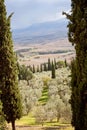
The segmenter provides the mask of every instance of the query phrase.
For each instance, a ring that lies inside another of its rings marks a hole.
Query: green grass
[[[48,87],[44,87],[42,93],[42,95],[39,100],[38,100],[40,104],[45,105],[49,98],[48,93]]]
[[[42,94],[42,96],[47,96],[48,95],[48,91],[46,90],[44,90]]]
[[[29,126],[32,125],[32,126],[35,126],[36,125],[36,126],[38,125],[38,126],[42,126],[42,124],[36,124],[36,122],[35,122],[35,118],[33,117],[32,113],[30,113],[29,115],[26,116],[23,116],[21,119],[16,121],[16,127],[18,125],[18,126]],[[43,126],[49,128],[49,130],[50,130],[50,127],[52,129],[51,127],[56,127],[56,126],[59,126],[60,127],[60,130],[74,130],[71,126],[70,124],[61,124],[55,121],[52,122],[45,122]],[[64,126],[66,126],[64,127]],[[64,128],[63,127],[64,127]],[[66,128],[65,128],[66,127]],[[41,130],[42,130],[42,129]]]
[[[74,130],[74,128],[70,127],[65,128],[67,129],[63,129],[66,130]],[[61,130],[62,130],[62,129],[61,128]]]
[[[30,125],[35,125],[35,118],[31,115],[33,114],[28,114],[30,115],[24,116],[19,120],[16,121],[16,125],[21,125],[25,126]]]

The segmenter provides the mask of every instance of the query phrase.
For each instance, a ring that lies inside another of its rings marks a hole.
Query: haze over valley
[[[72,59],[73,56],[74,58],[74,50],[71,44],[72,43],[69,43],[67,36],[68,29],[67,28],[68,21],[64,19],[60,19],[62,20],[48,22],[42,23],[40,23],[34,24],[26,28],[14,30],[13,32],[13,36],[15,48],[16,53],[17,52],[19,58],[19,62],[20,60],[21,64],[24,64],[29,65],[29,64],[33,65],[33,64],[37,65],[42,63],[47,62],[48,58],[51,58],[53,60],[55,57],[58,60],[62,60],[67,59],[68,61]]]
[[[47,22],[41,23],[32,24],[32,25],[26,28],[24,28],[13,30],[13,38],[15,43],[20,44],[32,44],[41,43],[39,44],[46,43],[52,41],[53,41],[66,38],[67,36],[67,22],[68,24],[67,20],[63,19],[59,19],[61,20]]]

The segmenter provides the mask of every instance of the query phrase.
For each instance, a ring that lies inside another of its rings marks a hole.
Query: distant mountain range
[[[44,43],[57,40],[59,39],[63,39],[67,37],[67,27],[68,21],[65,19],[61,19],[57,21],[46,22],[44,23],[40,23],[34,24],[26,28],[13,30],[13,35],[14,43],[17,44],[31,44],[40,43]]]

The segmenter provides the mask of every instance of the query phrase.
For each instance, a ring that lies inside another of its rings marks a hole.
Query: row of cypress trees
[[[48,62],[46,63],[40,64],[40,67],[39,65],[35,66],[36,65],[30,66],[27,67],[31,69],[30,70],[34,73],[37,72],[50,71],[52,72],[52,78],[55,78],[56,76],[55,72],[56,70],[56,69],[64,67],[69,67],[69,65],[66,60],[65,58],[65,61],[60,61],[56,62],[56,59],[55,59],[51,61],[49,57],[48,59]]]
[[[33,64],[33,67],[29,66],[30,70],[34,73],[37,72],[50,71],[52,72],[52,76],[50,77],[55,78],[56,76],[55,72],[56,68],[56,61],[55,60],[51,62],[49,57],[48,62],[49,63],[40,64],[40,67],[38,64],[36,68]]]

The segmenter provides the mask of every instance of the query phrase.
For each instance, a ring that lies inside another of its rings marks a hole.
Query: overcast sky
[[[11,25],[12,29],[23,28],[35,23],[38,23],[43,22],[56,20],[60,19],[65,16],[62,16],[62,11],[64,11],[69,12],[70,10],[70,1],[72,0],[6,0],[6,7],[8,15],[12,12],[14,12],[14,14],[11,20]]]

